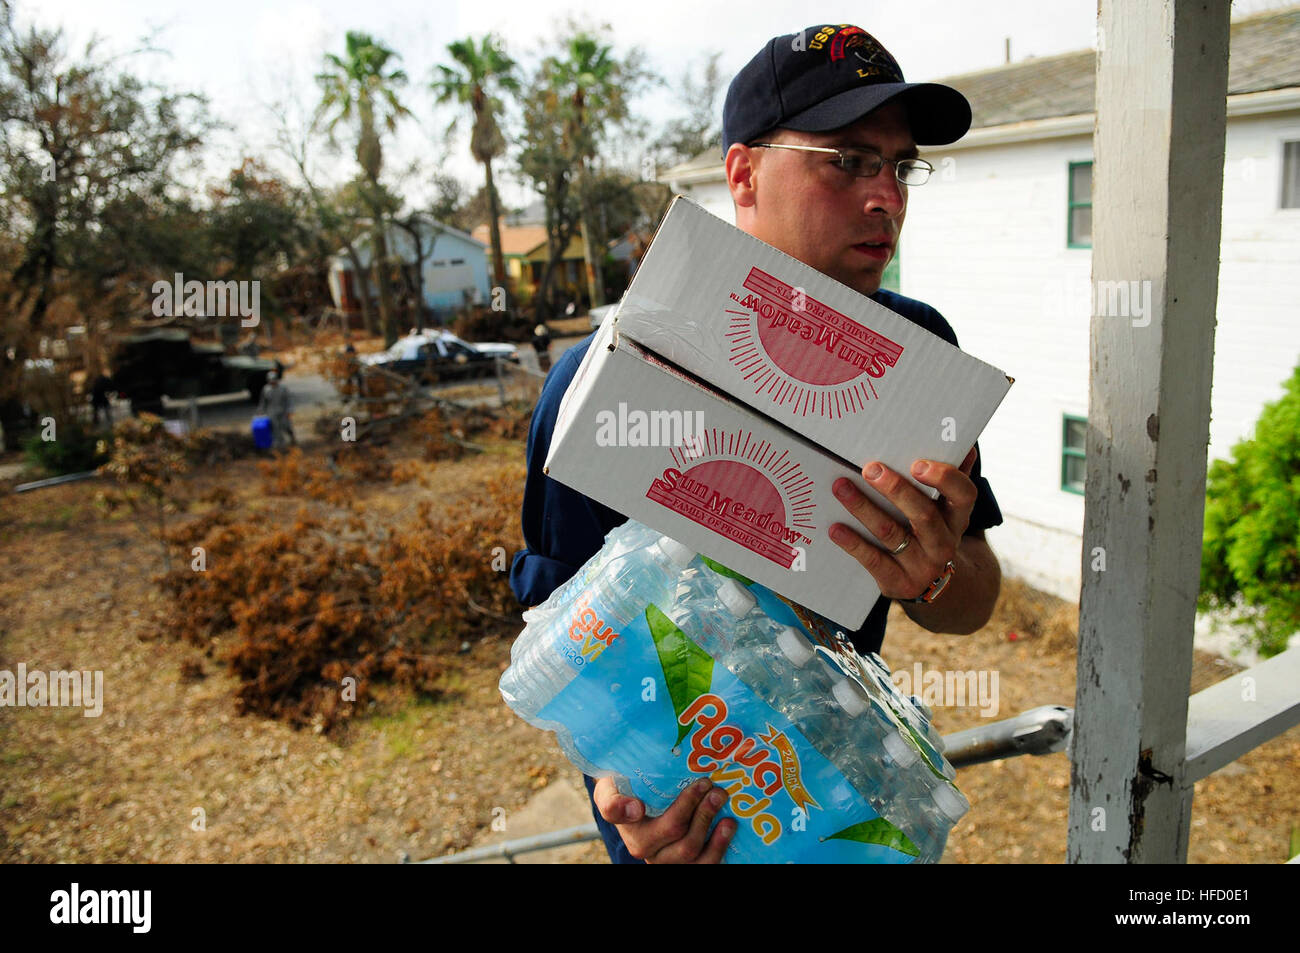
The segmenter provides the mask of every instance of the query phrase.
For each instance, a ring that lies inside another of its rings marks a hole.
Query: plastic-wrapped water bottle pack
[[[643,800],[650,815],[659,815],[692,782],[706,775],[731,795],[721,816],[734,816],[739,826],[724,859],[730,863],[814,862],[877,863],[937,862],[951,828],[968,809],[926,710],[898,692],[880,656],[860,657],[835,625],[634,521],[611,531],[602,549],[544,603],[523,614],[526,624],[499,685],[506,703],[531,725],[554,732],[569,761],[589,775],[612,777],[621,793]]]

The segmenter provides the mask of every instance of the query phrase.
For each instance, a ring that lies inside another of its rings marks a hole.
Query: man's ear
[[[740,143],[734,143],[728,150],[725,160],[726,179],[733,201],[737,207],[751,208],[756,204],[757,196],[756,170],[754,150]]]

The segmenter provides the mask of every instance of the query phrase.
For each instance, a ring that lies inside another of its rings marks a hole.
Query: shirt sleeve
[[[600,549],[608,531],[627,521],[625,516],[558,482],[543,473],[562,397],[590,343],[590,339],[564,353],[549,374],[530,423],[526,453],[527,470],[522,509],[522,525],[525,548],[515,554],[510,570],[510,586],[522,605],[531,606],[541,603]]]

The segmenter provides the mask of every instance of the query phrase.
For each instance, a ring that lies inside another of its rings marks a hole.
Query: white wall
[[[698,184],[682,188],[681,193],[700,205],[706,210],[730,223],[735,224],[734,206],[726,183],[721,181]]]
[[[1091,158],[1091,137],[958,151],[947,164],[940,149],[928,156],[943,173],[912,193],[901,255],[903,293],[926,300],[944,313],[957,332],[964,349],[1006,370],[1017,381],[981,440],[985,469],[1008,522],[988,535],[1009,570],[1069,598],[1078,597],[1083,497],[1059,489],[1062,414],[1087,416],[1091,252],[1066,248],[1067,163]],[[1227,127],[1223,227],[1209,458],[1228,457],[1235,442],[1250,435],[1264,403],[1277,399],[1300,356],[1300,210],[1279,210],[1282,141],[1300,138],[1300,116],[1233,118]]]
[[[1235,441],[1251,435],[1262,406],[1282,396],[1282,386],[1300,360],[1300,209],[1279,209],[1283,140],[1300,141],[1300,113],[1284,118],[1253,117],[1230,122],[1225,165],[1223,227],[1210,436],[1210,458],[1227,458]]]

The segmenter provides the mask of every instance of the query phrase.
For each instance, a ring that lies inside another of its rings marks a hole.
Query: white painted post
[[[1185,862],[1191,803],[1184,763],[1194,615],[1200,564],[1220,235],[1230,5],[1216,0],[1101,0],[1093,190],[1094,290],[1083,570],[1067,860],[1094,863]]]

